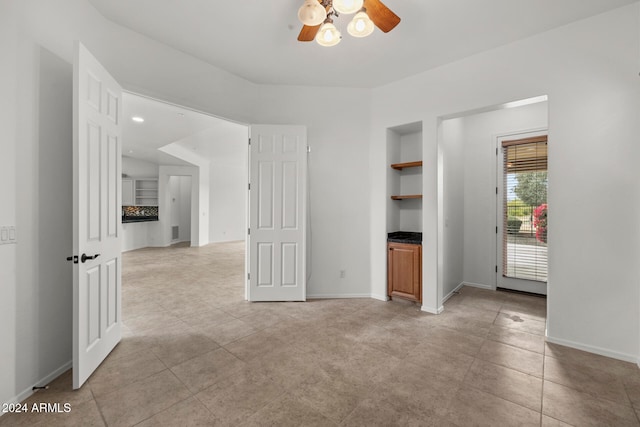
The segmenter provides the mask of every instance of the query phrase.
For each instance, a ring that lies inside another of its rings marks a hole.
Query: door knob
[[[83,253],[80,259],[81,259],[81,262],[84,263],[87,261],[85,260],[90,260],[98,258],[100,255],[101,254],[96,254],[92,256],[87,256],[87,255]]]

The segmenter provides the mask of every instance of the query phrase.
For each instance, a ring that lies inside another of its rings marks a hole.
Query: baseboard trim
[[[25,399],[29,397],[34,393],[33,388],[35,386],[43,386],[48,384],[72,367],[72,361],[70,361],[65,364],[44,377],[37,381],[26,389],[5,403],[13,404],[22,402]],[[0,417],[2,414],[0,410]]]
[[[369,295],[370,298],[382,301],[389,301],[389,299],[387,295],[385,294],[373,294],[373,293]]]
[[[584,351],[627,362],[636,363],[640,368],[640,360],[637,355],[633,355],[614,351],[595,346],[588,345],[547,335],[545,340],[548,342],[565,346]]]
[[[373,296],[368,293],[364,293],[360,294],[308,294],[306,299],[337,299],[344,298],[342,299],[353,298],[370,298]]]
[[[483,284],[476,283],[470,282],[462,282],[463,287],[464,286],[467,286],[484,289],[491,290],[496,290],[496,287],[494,286]]]
[[[442,305],[438,308],[429,307],[424,305],[421,306],[421,311],[422,311],[433,314],[438,314],[442,313],[444,309]]]
[[[443,304],[454,295],[464,286],[465,286],[465,282],[462,282],[458,285],[450,292],[443,298],[442,303]]]

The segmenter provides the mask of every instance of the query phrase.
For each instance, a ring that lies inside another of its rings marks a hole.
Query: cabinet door
[[[421,302],[421,245],[396,243],[388,243],[388,293],[390,297],[400,297],[414,301]]]
[[[132,179],[128,179],[122,178],[122,206],[130,206],[134,205],[134,183]]]

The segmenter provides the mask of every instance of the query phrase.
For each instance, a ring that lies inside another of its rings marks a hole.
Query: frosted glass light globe
[[[354,13],[360,10],[363,6],[364,0],[333,0],[333,7],[337,12],[345,14],[349,14]]]
[[[314,26],[322,24],[326,18],[326,11],[324,7],[316,0],[305,0],[304,4],[300,8],[298,12],[298,17],[301,22],[305,25],[310,26]]]
[[[365,12],[358,12],[347,26],[347,30],[349,34],[355,37],[365,37],[369,35],[373,32],[374,28],[374,24]]]
[[[341,41],[341,34],[333,24],[329,22],[325,22],[320,28],[315,38],[318,44],[327,47],[334,46]]]

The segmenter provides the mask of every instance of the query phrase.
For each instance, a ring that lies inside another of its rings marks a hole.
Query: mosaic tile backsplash
[[[122,217],[158,217],[158,206],[122,206]]]

